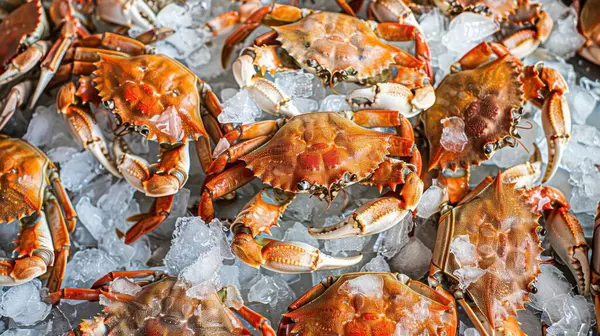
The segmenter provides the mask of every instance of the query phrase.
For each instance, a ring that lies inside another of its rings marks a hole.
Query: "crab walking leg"
[[[48,280],[46,285],[51,293],[60,289],[64,276],[66,270],[67,260],[70,254],[70,248],[71,246],[67,224],[61,210],[59,203],[54,194],[47,190],[44,210],[52,238],[54,248],[55,258],[53,266],[50,270]]]
[[[154,173],[150,172],[150,165],[147,161],[140,157],[127,152],[123,148],[123,140],[119,138],[114,141],[115,152],[118,162],[118,169],[126,180],[136,189],[151,197],[159,197],[172,195],[176,193],[187,181],[190,164],[189,151],[189,143],[185,142],[179,146],[169,150],[162,149],[161,158],[158,168]]]
[[[48,169],[49,172],[48,176],[53,190],[53,193],[57,200],[59,205],[63,212],[66,223],[67,230],[70,234],[74,232],[77,220],[77,214],[60,180],[57,168],[52,164]]]
[[[142,236],[155,229],[169,216],[174,201],[175,195],[169,195],[156,198],[149,213],[144,213],[132,216],[126,219],[129,221],[136,221],[136,223],[129,229],[125,235],[125,244],[130,244],[134,242]]]
[[[57,111],[62,114],[70,128],[72,136],[78,141],[112,174],[118,177],[122,177],[118,170],[114,161],[111,157],[106,146],[106,142],[100,128],[95,121],[88,105],[77,106],[76,89],[75,84],[71,82],[62,87],[59,91],[57,98]]]
[[[224,134],[224,138],[231,144],[238,140],[246,140],[262,136],[266,136],[274,134],[284,123],[285,119],[278,119],[276,120],[268,120],[256,122],[251,124],[247,124],[238,126],[234,129]]]
[[[229,148],[215,159],[207,171],[207,174],[214,174],[222,172],[225,168],[227,164],[234,162],[244,155],[249,153],[258,148],[270,140],[270,136],[260,136],[258,137],[241,142]]]
[[[54,262],[54,247],[52,243],[52,239],[45,213],[42,210],[39,215],[35,214],[20,220],[19,246],[14,250],[18,254],[17,258],[0,258],[0,285],[7,286],[12,286],[22,284],[27,282],[46,273],[48,266]]]
[[[234,254],[248,265],[255,267],[262,267],[279,273],[303,273],[331,269],[338,269],[356,264],[362,259],[362,255],[346,258],[335,258],[324,254],[317,249],[305,243],[289,241],[281,241],[260,237],[256,237],[263,233],[270,234],[270,227],[277,224],[280,216],[295,197],[295,194],[271,188],[265,188],[251,199],[237,217],[231,227],[234,236],[231,247]]]
[[[594,297],[595,308],[597,321],[600,320],[600,203],[599,201],[597,208],[593,231],[592,253],[591,260],[591,293]],[[600,326],[597,326],[598,330],[600,331]]]
[[[165,277],[165,273],[160,271],[150,270],[136,270],[134,271],[122,271],[110,272],[105,275],[99,279],[93,284],[91,288],[94,289],[100,288],[120,277],[135,278],[141,278],[152,277],[154,282]]]
[[[391,193],[382,197],[372,200],[362,205],[345,219],[337,224],[328,227],[318,228],[309,228],[309,233],[314,237],[318,239],[337,239],[358,236],[365,236],[374,234],[385,231],[400,223],[405,216],[415,209],[422,196],[423,190],[423,183],[415,172],[410,171],[405,178],[404,186],[398,195]]]
[[[263,316],[252,310],[244,305],[238,309],[234,308],[229,308],[239,314],[244,320],[248,322],[251,326],[260,331],[263,336],[275,336],[276,334],[270,324],[269,320]]]
[[[7,67],[0,75],[0,85],[3,85],[21,77],[26,74],[44,58],[51,46],[50,42],[44,41],[37,41],[26,49],[25,51],[14,58]]]
[[[482,42],[468,52],[458,61],[451,66],[451,71],[454,73],[459,71],[464,70],[474,69],[487,62],[491,59],[493,55],[501,57],[511,52],[504,46],[502,44],[490,42]]]
[[[23,106],[30,95],[33,88],[33,81],[26,80],[12,87],[7,96],[0,101],[0,130],[4,127],[14,114],[17,108]]]
[[[258,9],[262,8],[262,4],[258,1],[246,1],[239,7],[238,11],[229,11],[221,14],[210,20],[205,23],[205,29],[211,33],[215,36],[220,35],[227,31],[237,24],[246,22],[251,15]]]
[[[198,210],[198,215],[207,223],[214,218],[214,200],[227,194],[235,190],[248,183],[254,179],[254,175],[242,162],[227,169],[207,182],[205,183],[200,200]]]
[[[425,38],[418,28],[413,25],[390,22],[378,23],[375,33],[382,38],[391,41],[397,41],[399,42],[415,40],[415,49],[416,59],[422,62],[422,65],[414,62],[413,59],[409,58],[410,55],[402,51],[396,58],[397,62],[402,65],[412,68],[416,68],[421,69],[423,66],[430,79],[433,79],[433,72],[430,59],[431,59],[430,51]]]

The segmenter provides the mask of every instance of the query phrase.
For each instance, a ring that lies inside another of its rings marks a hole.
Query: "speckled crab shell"
[[[280,328],[280,335],[326,336],[333,335],[393,335],[396,330],[399,335],[454,335],[457,322],[457,318],[453,300],[450,304],[448,300],[438,295],[430,288],[420,283],[414,283],[418,291],[414,290],[407,284],[397,278],[395,274],[387,273],[353,273],[340,276],[322,295],[302,306],[284,314],[283,327],[286,332],[282,333]],[[354,285],[349,281],[361,276],[367,276],[374,285],[368,287],[375,292],[366,295],[360,294],[350,288]]]
[[[485,151],[486,144],[497,142],[510,136],[514,128],[514,112],[519,110],[524,103],[524,89],[520,79],[522,68],[519,61],[511,55],[507,55],[494,61],[475,69],[462,71],[446,76],[436,90],[436,101],[434,105],[423,113],[421,117],[424,123],[426,136],[430,144],[431,157],[430,168],[453,169],[462,168],[466,169],[471,165],[477,165],[489,159],[491,155]],[[463,120],[465,125],[464,132],[469,140],[461,152],[455,152],[445,149],[440,142],[443,131],[442,120],[451,117],[457,117]]]
[[[389,153],[388,149],[390,145],[388,141],[391,135],[363,128],[346,118],[335,113],[329,112],[316,112],[296,116],[286,123],[273,137],[267,144],[255,151],[241,158],[246,163],[246,167],[265,183],[277,188],[295,193],[302,192],[310,192],[297,187],[301,181],[307,181],[310,185],[328,190],[333,185],[350,176],[352,181],[356,182],[364,179],[372,173],[385,159]]]
[[[188,69],[178,62],[164,55],[143,55],[132,57],[125,57],[100,53],[101,60],[95,63],[94,80],[95,86],[103,102],[112,101],[114,105],[113,112],[120,118],[121,122],[126,123],[133,127],[147,128],[146,138],[163,143],[174,144],[184,142],[191,138],[195,140],[201,137],[207,137],[200,114],[201,103],[197,86],[198,78]]]
[[[44,190],[48,183],[46,173],[47,169],[52,163],[45,154],[35,147],[23,140],[0,136],[0,223],[4,222],[8,223],[15,219],[19,219],[40,211],[43,203]]]
[[[396,63],[393,59],[400,49],[387,43],[374,34],[371,27],[364,21],[344,14],[325,12],[315,12],[297,22],[272,28],[278,33],[278,40],[290,56],[296,61],[298,65],[310,71],[314,69],[307,65],[308,60],[315,61],[332,75],[345,70],[353,69],[356,73],[356,79],[365,80],[377,76],[389,69],[391,65]]]
[[[0,45],[0,66],[3,67],[10,63],[10,61],[22,51],[22,47],[27,47],[40,38],[43,32],[46,19],[41,3],[36,0],[25,3],[17,8],[6,17],[0,24],[0,41],[3,41]]]
[[[447,212],[441,216],[439,230],[433,257],[434,262],[445,274],[459,282],[458,270],[473,267],[481,269],[485,272],[465,289],[468,294],[490,323],[493,329],[500,327],[510,315],[516,316],[517,310],[524,309],[523,303],[529,301],[530,286],[540,272],[541,256],[542,249],[538,232],[541,228],[538,223],[541,214],[536,209],[536,205],[529,202],[524,188],[517,188],[499,174],[494,182],[488,186],[473,198]],[[469,237],[469,242],[475,246],[474,256],[465,261],[464,257],[457,257],[453,252],[449,253],[448,248],[458,236]]]
[[[89,320],[83,320],[79,327],[80,331],[87,335],[151,335],[176,336],[208,335],[212,336],[241,335],[247,335],[248,331],[241,322],[219,299],[216,293],[202,300],[190,297],[186,293],[188,286],[178,282],[177,278],[167,278],[146,286],[137,294],[135,300],[130,302],[113,302],[105,308],[102,314]]]

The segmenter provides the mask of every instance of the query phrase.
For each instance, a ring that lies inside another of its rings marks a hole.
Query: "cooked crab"
[[[225,135],[226,140],[249,139],[233,146],[216,158],[208,171],[208,175],[222,172],[206,182],[201,198],[198,213],[207,222],[214,217],[213,201],[231,192],[258,177],[268,186],[258,193],[243,209],[233,223],[231,229],[234,234],[232,250],[244,262],[255,267],[261,266],[275,271],[293,273],[345,267],[360,262],[361,256],[339,259],[329,257],[307,244],[296,242],[283,242],[257,236],[263,233],[270,234],[270,226],[277,225],[279,218],[298,193],[307,193],[330,202],[347,186],[357,183],[378,186],[380,190],[387,186],[393,191],[363,205],[345,220],[334,226],[323,228],[313,228],[308,231],[317,238],[330,239],[373,234],[386,230],[398,223],[415,208],[422,194],[423,184],[418,175],[420,168],[420,155],[414,144],[413,132],[409,121],[398,111],[384,110],[365,110],[358,112],[317,112],[300,115],[288,120],[271,120],[241,126]],[[366,129],[359,126],[372,127],[385,127],[398,126],[400,136]],[[235,163],[241,161],[223,171],[228,163]],[[403,187],[396,194],[397,186]]]
[[[363,20],[342,14],[301,9],[291,6],[276,4],[255,9],[246,20],[226,41],[222,53],[222,63],[226,66],[234,46],[242,41],[262,23],[273,26],[273,30],[258,37],[253,46],[245,49],[232,66],[234,75],[240,87],[247,89],[260,108],[271,114],[290,116],[300,114],[289,98],[275,83],[262,77],[268,72],[272,74],[278,71],[301,68],[315,74],[329,87],[339,82],[354,82],[368,87],[355,90],[348,95],[348,100],[356,106],[399,110],[406,116],[412,116],[434,104],[434,93],[430,81],[429,49],[420,31],[415,27],[394,22],[378,23]],[[398,41],[416,40],[416,57],[388,43],[383,40]],[[281,51],[286,57],[279,57]]]
[[[65,288],[50,294],[47,299],[52,303],[56,304],[62,299],[98,301],[101,294],[113,302],[104,309],[103,313],[88,320],[84,319],[70,335],[96,336],[109,335],[199,335],[248,335],[252,334],[234,312],[265,336],[276,336],[267,319],[245,306],[236,287],[228,286],[201,299],[188,296],[186,291],[190,286],[174,277],[169,277],[159,272],[151,271],[127,271],[125,272],[112,272],[97,281],[91,289]],[[116,280],[132,281],[127,278],[154,277],[149,281],[141,281],[137,283],[143,287],[134,295],[121,293],[117,291],[111,291],[109,284]]]
[[[456,207],[448,206],[442,209],[432,261],[430,284],[436,287],[447,282],[454,292],[454,296],[483,335],[493,335],[495,331],[517,334],[516,311],[524,308],[523,303],[529,300],[529,292],[535,292],[535,281],[540,271],[542,249],[538,233],[541,229],[537,221],[543,216],[546,236],[556,255],[568,266],[577,282],[579,292],[584,295],[590,295],[590,269],[587,257],[588,247],[580,224],[576,217],[568,211],[569,205],[561,191],[549,186],[532,186],[540,177],[540,163],[531,164],[527,162],[499,173],[495,180],[489,177],[468,194]]]
[[[69,62],[73,56],[75,47],[97,47],[107,43],[120,44],[114,47],[120,47],[134,42],[125,42],[125,38],[117,38],[112,34],[91,34],[88,30],[89,22],[84,15],[74,9],[74,5],[71,0],[53,0],[50,6],[48,14],[58,35],[55,41],[44,40],[51,32],[50,23],[40,0],[33,0],[24,3],[8,15],[0,24],[0,40],[4,43],[0,51],[0,88],[9,88],[7,84],[11,84],[7,94],[0,102],[0,130],[12,116],[17,108],[23,106],[29,101],[29,108],[33,107],[46,87],[52,79],[59,82],[63,79],[66,71],[65,67],[72,67],[73,63],[61,66],[62,62]],[[136,0],[118,8],[111,4],[98,5],[98,8],[110,8],[110,13],[100,15],[102,19],[107,19],[121,17],[142,17],[135,4],[142,0]],[[139,39],[144,42],[149,42],[166,37],[172,32],[168,29],[159,29],[142,34]],[[38,68],[38,63],[40,71],[37,83],[28,75]]]
[[[600,256],[597,254],[600,253],[600,201],[598,204],[594,225],[592,248],[591,265],[591,283],[590,288],[591,292],[594,296],[594,302],[596,309],[596,321],[600,321]],[[597,326],[599,333],[600,331],[600,325]]]
[[[584,5],[579,14],[579,28],[582,34],[587,40],[586,44],[579,50],[579,54],[595,64],[600,64],[600,1],[596,0],[587,0]]]
[[[0,286],[11,286],[21,284],[48,272],[47,287],[52,291],[60,288],[66,267],[70,246],[69,233],[73,233],[76,222],[76,213],[60,181],[56,167],[42,151],[25,141],[0,135],[0,223],[4,222],[8,224],[15,220],[19,221],[20,229],[16,258],[0,258]]]
[[[451,67],[453,73],[444,78],[436,90],[436,103],[421,115],[426,136],[430,145],[430,156],[429,169],[440,169],[440,180],[448,185],[452,204],[460,201],[468,191],[469,167],[490,159],[497,150],[506,146],[517,146],[519,121],[525,101],[529,101],[542,108],[542,120],[549,148],[549,162],[544,175],[543,182],[548,181],[555,173],[569,139],[571,126],[570,112],[565,96],[568,89],[565,81],[558,72],[539,63],[533,66],[524,66],[500,44],[484,42],[474,48]],[[458,118],[468,141],[460,148],[441,145],[444,129],[444,123],[450,118]]]
[[[395,22],[410,25],[419,28],[419,24],[414,15],[412,10],[422,11],[424,6],[419,5],[413,2],[405,0],[368,0],[367,12],[369,20],[375,19],[379,22]],[[351,1],[343,0],[335,0],[346,14],[354,16],[362,10],[365,0],[355,0]]]
[[[336,277],[328,277],[299,298],[289,306],[288,312],[283,315],[278,334],[282,336],[295,335],[315,336],[322,335],[455,335],[457,328],[457,313],[453,297],[441,288],[433,289],[402,274],[382,273],[352,273]]]
[[[71,82],[61,88],[57,98],[57,109],[66,119],[74,135],[113,175],[125,178],[133,187],[151,197],[157,197],[151,212],[129,218],[138,222],[126,233],[125,240],[128,244],[158,226],[168,216],[176,193],[187,181],[190,162],[188,145],[191,139],[196,142],[196,152],[203,167],[208,168],[211,163],[211,153],[210,142],[203,120],[207,121],[210,129],[220,136],[216,119],[221,110],[220,104],[210,87],[182,64],[164,55],[145,55],[133,56],[120,52],[81,48],[75,55],[78,66],[73,69],[80,78],[78,84]],[[116,117],[119,124],[115,132],[117,136],[132,131],[161,144],[161,161],[152,167],[144,158],[128,153],[121,136],[113,142],[116,161],[111,157],[99,127],[95,122],[89,103],[100,103]],[[144,50],[131,45],[120,49],[134,55]]]

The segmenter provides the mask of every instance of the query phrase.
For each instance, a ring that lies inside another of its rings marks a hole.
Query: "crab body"
[[[435,286],[448,281],[454,289],[455,296],[482,334],[491,335],[497,330],[507,333],[517,326],[515,318],[517,311],[524,308],[524,303],[529,301],[529,292],[535,291],[535,281],[540,270],[542,248],[539,234],[541,227],[538,220],[543,216],[547,233],[546,238],[560,259],[568,265],[578,282],[580,294],[588,295],[590,288],[590,271],[587,259],[587,245],[579,222],[568,210],[569,206],[561,192],[551,187],[530,185],[539,177],[539,163],[533,164],[528,163],[513,167],[498,175],[495,180],[488,178],[467,195],[456,207],[447,207],[442,210],[432,261],[430,284]]]
[[[69,252],[70,243],[69,234],[75,229],[76,214],[65,191],[60,183],[56,167],[41,151],[25,141],[0,135],[0,222],[10,223],[16,219],[20,223],[20,235],[16,252],[17,258],[1,258],[0,263],[0,284],[8,286],[21,284],[46,273],[48,266],[53,266],[47,285],[52,291],[60,288]]]
[[[203,219],[210,220],[214,217],[213,201],[251,181],[256,176],[268,186],[252,199],[237,217],[232,227],[235,234],[232,249],[244,262],[257,267],[261,266],[281,272],[310,272],[320,269],[337,268],[358,262],[361,256],[344,259],[337,259],[328,257],[309,245],[297,242],[281,242],[266,238],[253,239],[263,233],[269,234],[271,226],[276,225],[279,218],[298,193],[309,193],[330,203],[346,186],[356,183],[375,185],[381,190],[388,186],[393,193],[374,200],[363,205],[345,221],[330,227],[309,229],[311,234],[320,239],[332,239],[360,235],[369,235],[386,230],[399,222],[408,212],[416,207],[422,193],[422,183],[417,174],[420,170],[420,156],[414,145],[414,139],[410,123],[398,111],[382,110],[339,113],[319,112],[300,115],[287,120],[267,121],[242,126],[225,135],[225,139],[249,139],[238,143],[216,158],[207,173],[214,175],[205,185],[198,212]],[[370,127],[385,126],[399,126],[400,136],[365,129],[359,125]],[[398,186],[403,186],[398,194],[394,193]]]
[[[456,333],[457,315],[454,298],[442,289],[432,289],[401,274],[381,273],[352,273],[336,277],[328,277],[289,306],[289,311],[283,315],[278,334],[282,336],[287,335],[389,335],[396,333],[411,335],[452,335]],[[360,285],[364,281],[366,285]]]
[[[187,181],[190,162],[188,147],[190,140],[195,141],[199,159],[204,168],[211,164],[211,148],[203,120],[207,120],[209,126],[219,127],[215,119],[221,111],[220,104],[208,85],[196,77],[191,71],[175,60],[162,55],[147,55],[130,56],[126,53],[87,49],[79,54],[83,61],[88,61],[87,73],[82,73],[78,85],[69,83],[62,87],[57,98],[57,109],[65,116],[75,137],[115,176],[124,177],[133,187],[149,196],[157,199],[150,213],[132,217],[137,223],[126,235],[126,242],[132,242],[157,226],[168,216],[175,194]],[[115,116],[119,125],[115,132],[119,135],[128,132],[135,132],[161,145],[161,162],[154,170],[145,159],[127,152],[125,142],[119,136],[114,143],[114,160],[109,152],[101,132],[94,119],[88,103],[100,103]],[[212,128],[214,134],[220,134],[220,129]]]
[[[256,8],[242,25],[227,40],[222,53],[222,65],[226,66],[234,46],[243,40],[261,23],[273,26],[273,30],[257,38],[253,46],[245,49],[233,65],[234,76],[240,87],[246,88],[257,103],[265,112],[290,116],[300,114],[289,98],[275,83],[263,78],[264,74],[300,68],[316,74],[325,84],[331,86],[339,82],[354,82],[368,87],[354,91],[347,96],[351,104],[362,107],[368,106],[402,111],[407,116],[413,116],[433,103],[433,90],[430,84],[431,69],[429,63],[429,50],[422,34],[415,26],[394,22],[376,23],[337,13],[314,11],[283,5]],[[416,57],[384,41],[398,41],[416,40]],[[279,57],[280,52],[286,57]]]
[[[491,158],[497,150],[506,146],[515,147],[519,136],[517,128],[524,103],[529,101],[542,108],[542,121],[549,145],[549,163],[542,181],[548,181],[555,173],[569,138],[571,125],[570,112],[564,95],[568,89],[566,83],[560,74],[553,69],[543,68],[540,63],[533,66],[525,66],[505,48],[498,44],[482,43],[470,51],[458,62],[452,66],[453,73],[444,78],[436,90],[436,103],[421,115],[426,135],[430,145],[430,157],[429,168],[441,170],[441,179],[448,184],[450,191],[450,201],[455,204],[462,199],[468,190],[469,166],[478,165]],[[458,147],[444,145],[444,135],[448,120],[454,120],[456,124],[454,128],[465,135],[465,142]]]

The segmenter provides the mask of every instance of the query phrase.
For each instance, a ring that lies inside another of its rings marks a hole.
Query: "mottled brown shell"
[[[385,159],[389,152],[388,134],[362,128],[350,120],[335,113],[327,112],[320,112],[300,115],[293,118],[279,130],[267,144],[242,158],[246,163],[246,167],[252,170],[255,176],[262,179],[264,183],[286,191],[297,192],[303,192],[298,187],[299,182],[306,181],[313,185],[327,189],[344,178],[346,174],[356,175],[355,181],[359,181],[365,178],[375,170]]]
[[[509,315],[516,315],[518,309],[524,309],[523,303],[529,300],[528,294],[530,286],[540,272],[541,256],[542,249],[538,232],[540,228],[538,221],[540,215],[525,194],[525,189],[516,189],[514,184],[504,182],[500,174],[495,181],[482,191],[473,199],[455,208],[440,220],[453,220],[452,230],[449,243],[458,236],[468,235],[470,241],[476,248],[477,267],[486,272],[478,279],[466,288],[474,302],[485,315],[494,329],[501,326]],[[445,271],[450,277],[458,269],[464,267],[451,252]]]
[[[101,60],[95,63],[96,68],[94,82],[103,102],[111,100],[114,102],[114,111],[124,123],[134,126],[144,127],[148,128],[147,138],[162,143],[174,144],[202,137],[207,137],[200,114],[201,103],[197,85],[198,78],[180,63],[164,55],[144,55],[132,57],[124,57],[100,53]]]
[[[39,30],[43,13],[43,9],[39,1],[35,1],[26,2],[8,15],[0,24],[0,41],[3,41],[0,45],[0,66],[4,68],[21,50],[21,46],[26,45],[26,40],[28,36]]]
[[[130,302],[114,302],[105,308],[103,313],[92,320],[83,320],[79,328],[83,331],[96,330],[104,323],[108,329],[106,335],[122,336],[151,335],[174,336],[207,336],[244,335],[245,328],[240,320],[225,306],[221,303],[216,293],[203,300],[192,298],[186,295],[186,291],[189,287],[178,282],[176,278],[168,278],[144,287],[136,296],[135,300]]]
[[[600,0],[588,0],[584,5],[581,11],[580,16],[580,25],[582,34],[587,38],[600,44]]]
[[[398,48],[387,43],[375,35],[369,25],[364,21],[347,15],[327,12],[316,12],[297,22],[272,28],[278,33],[278,41],[282,42],[282,47],[293,57],[300,66],[308,69],[307,61],[312,60],[317,62],[323,69],[327,70],[332,74],[345,70],[353,69],[357,71],[357,79],[367,79],[378,75],[395,63],[394,56],[399,52]]]
[[[457,321],[454,309],[450,304],[437,301],[440,297],[433,294],[433,289],[426,287],[422,284],[416,284],[423,292],[419,293],[390,273],[366,273],[366,275],[375,277],[383,281],[383,289],[381,297],[376,297],[354,293],[348,290],[348,281],[365,275],[365,273],[344,274],[320,296],[297,309],[284,314],[284,319],[290,319],[294,322],[288,333],[292,335],[315,336],[346,335],[393,335],[398,325],[402,335],[454,335]]]
[[[48,183],[47,179],[46,170],[52,163],[40,150],[25,141],[4,136],[0,136],[0,223],[7,222],[27,216],[40,211],[43,202],[44,190]]]
[[[510,135],[513,125],[513,110],[518,110],[524,103],[523,86],[520,79],[521,69],[520,62],[511,55],[507,55],[494,61],[475,69],[462,71],[446,76],[436,90],[436,103],[422,114],[426,136],[430,144],[431,157],[430,168],[466,168],[470,165],[478,165],[491,157],[483,150],[486,144],[496,142]],[[440,144],[443,129],[442,120],[450,117],[457,117],[463,120],[465,124],[464,131],[468,139],[468,143],[460,153],[447,150]]]

